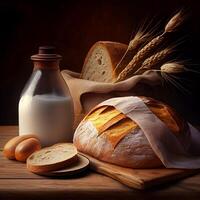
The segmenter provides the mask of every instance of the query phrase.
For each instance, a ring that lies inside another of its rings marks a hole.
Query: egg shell
[[[35,138],[31,138],[27,139],[18,144],[15,150],[15,156],[16,160],[23,162],[25,162],[28,157],[34,152],[41,149],[41,145],[39,140]]]
[[[32,138],[38,138],[35,135],[31,134],[26,134],[28,135],[17,136],[9,140],[5,145],[3,151],[4,156],[8,158],[9,159],[15,159],[15,150],[18,144],[27,139]]]

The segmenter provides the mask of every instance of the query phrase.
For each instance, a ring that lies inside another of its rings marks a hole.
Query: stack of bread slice
[[[59,143],[61,144],[56,144],[52,146],[44,148],[40,150],[35,152],[27,158],[27,166],[28,170],[34,173],[41,175],[53,176],[56,175],[66,175],[70,174],[71,175],[79,172],[83,170],[88,166],[89,162],[86,158],[78,154],[76,147],[73,144],[69,143]]]

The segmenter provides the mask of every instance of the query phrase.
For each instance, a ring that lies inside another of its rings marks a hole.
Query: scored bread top
[[[169,106],[157,100],[153,99],[149,97],[140,97],[143,101],[148,107],[160,120],[164,122],[169,129],[175,134],[180,134],[184,131],[186,124],[184,119],[180,116],[179,115],[176,111]]]
[[[87,116],[86,116],[84,120],[86,120],[91,121],[94,126],[95,126],[97,130],[99,135],[101,135],[105,136],[114,147],[119,143],[121,139],[127,135],[128,133],[132,132],[137,129],[139,129],[139,127],[136,123],[119,111],[113,107],[111,106],[103,106],[94,110]],[[164,122],[169,129],[175,134],[179,134],[184,131],[185,126],[184,125],[184,120],[180,118],[174,110],[173,110],[168,106],[156,100],[149,98],[145,97],[141,97],[141,98],[148,107],[160,120]]]

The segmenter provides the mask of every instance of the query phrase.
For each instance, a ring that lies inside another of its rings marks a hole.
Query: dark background
[[[190,12],[190,20],[185,29],[187,40],[183,50],[182,56],[186,59],[190,58],[190,62],[198,67],[200,50],[200,5],[198,1],[170,0],[161,1],[161,0],[107,0],[85,0],[47,1],[43,0],[37,1],[18,1],[0,0],[0,7],[0,74],[0,124],[18,124],[17,111],[17,106],[21,91],[30,75],[32,71],[32,64],[30,60],[30,56],[36,53],[39,45],[55,45],[59,54],[63,56],[61,64],[61,69],[67,68],[74,71],[80,71],[87,52],[93,43],[99,40],[108,40],[128,43],[131,36],[141,23],[146,19],[147,23],[153,18],[155,23],[159,21],[161,25],[174,14],[179,8],[184,8]],[[198,98],[198,93],[191,98]],[[196,94],[199,88],[196,86]],[[197,121],[199,120],[198,115],[196,115]]]

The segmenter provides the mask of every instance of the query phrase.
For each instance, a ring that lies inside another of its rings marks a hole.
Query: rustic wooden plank
[[[81,178],[73,179],[59,179],[41,180],[33,179],[35,180],[27,179],[12,179],[5,181],[7,182],[0,181],[0,199],[17,199],[17,197],[23,199],[62,199],[60,198],[67,199],[110,199],[133,199],[152,199],[157,200],[161,199],[163,200],[168,199],[172,200],[173,199],[181,198],[181,200],[199,200],[200,194],[200,177],[196,178],[195,185],[194,183],[195,177],[182,181],[177,183],[175,187],[173,185],[169,186],[159,186],[155,188],[150,190],[142,191],[130,189],[111,179],[107,177],[100,175],[91,173],[87,176]]]
[[[174,199],[181,198],[181,200],[192,199],[200,199],[200,175],[196,175],[169,185],[169,184],[154,187],[154,188],[142,191],[131,189],[108,177],[91,172],[76,177],[70,178],[57,179],[45,178],[29,173],[23,163],[8,160],[2,157],[2,153],[0,153],[0,200],[6,199],[5,200],[27,199],[31,200],[36,199],[73,199],[110,199],[108,200],[117,199],[155,199],[153,200],[162,199]],[[4,141],[9,138],[17,135],[18,129],[16,126],[2,127],[0,125],[0,142],[4,137]]]
[[[0,152],[0,179],[10,179],[25,178],[29,178],[33,179],[44,178],[41,176],[39,176],[30,172],[26,169],[26,165],[27,164],[23,163],[13,160],[8,160],[8,159],[4,157],[2,152]]]
[[[49,190],[75,190],[73,191],[82,190],[89,190],[87,191],[95,190],[99,190],[97,189],[109,191],[113,190],[128,191],[132,191],[132,190],[123,185],[116,181],[114,181],[108,177],[99,174],[93,173],[87,173],[87,174],[75,177],[62,178],[55,178],[35,179],[22,179],[24,178],[18,179],[9,179],[3,183],[4,182],[0,181],[0,189],[1,191],[5,190],[16,189],[25,189],[42,191],[46,189]],[[22,183],[18,185],[16,185],[15,181],[18,181]]]
[[[18,126],[0,126],[0,136],[3,135],[9,135],[14,136],[18,135],[18,129],[19,131]]]
[[[0,150],[2,150],[4,145],[5,145],[6,142],[15,136],[19,135],[18,134],[18,126],[0,126]]]
[[[12,138],[15,136],[11,135],[1,135],[0,133],[0,150],[3,150],[4,145]]]
[[[89,159],[91,168],[95,171],[108,176],[114,179],[119,181],[124,184],[132,188],[143,189],[158,185],[185,177],[187,177],[194,174],[199,172],[200,170],[195,170],[173,169],[160,168],[154,169],[132,169],[118,166],[108,163],[100,161],[88,155],[81,153],[83,155]]]
[[[129,189],[118,183],[104,176],[99,175],[95,174],[89,174],[89,175],[82,177],[70,179],[45,179],[41,180],[33,179],[35,180],[28,179],[22,180],[18,179],[14,180],[14,179],[7,180],[4,182],[0,181],[0,199],[16,199],[16,197],[21,197],[21,199],[61,199],[59,198],[68,199],[101,199],[104,195],[108,196],[116,192],[120,194],[121,192],[125,194]],[[132,192],[130,190],[129,197]]]

